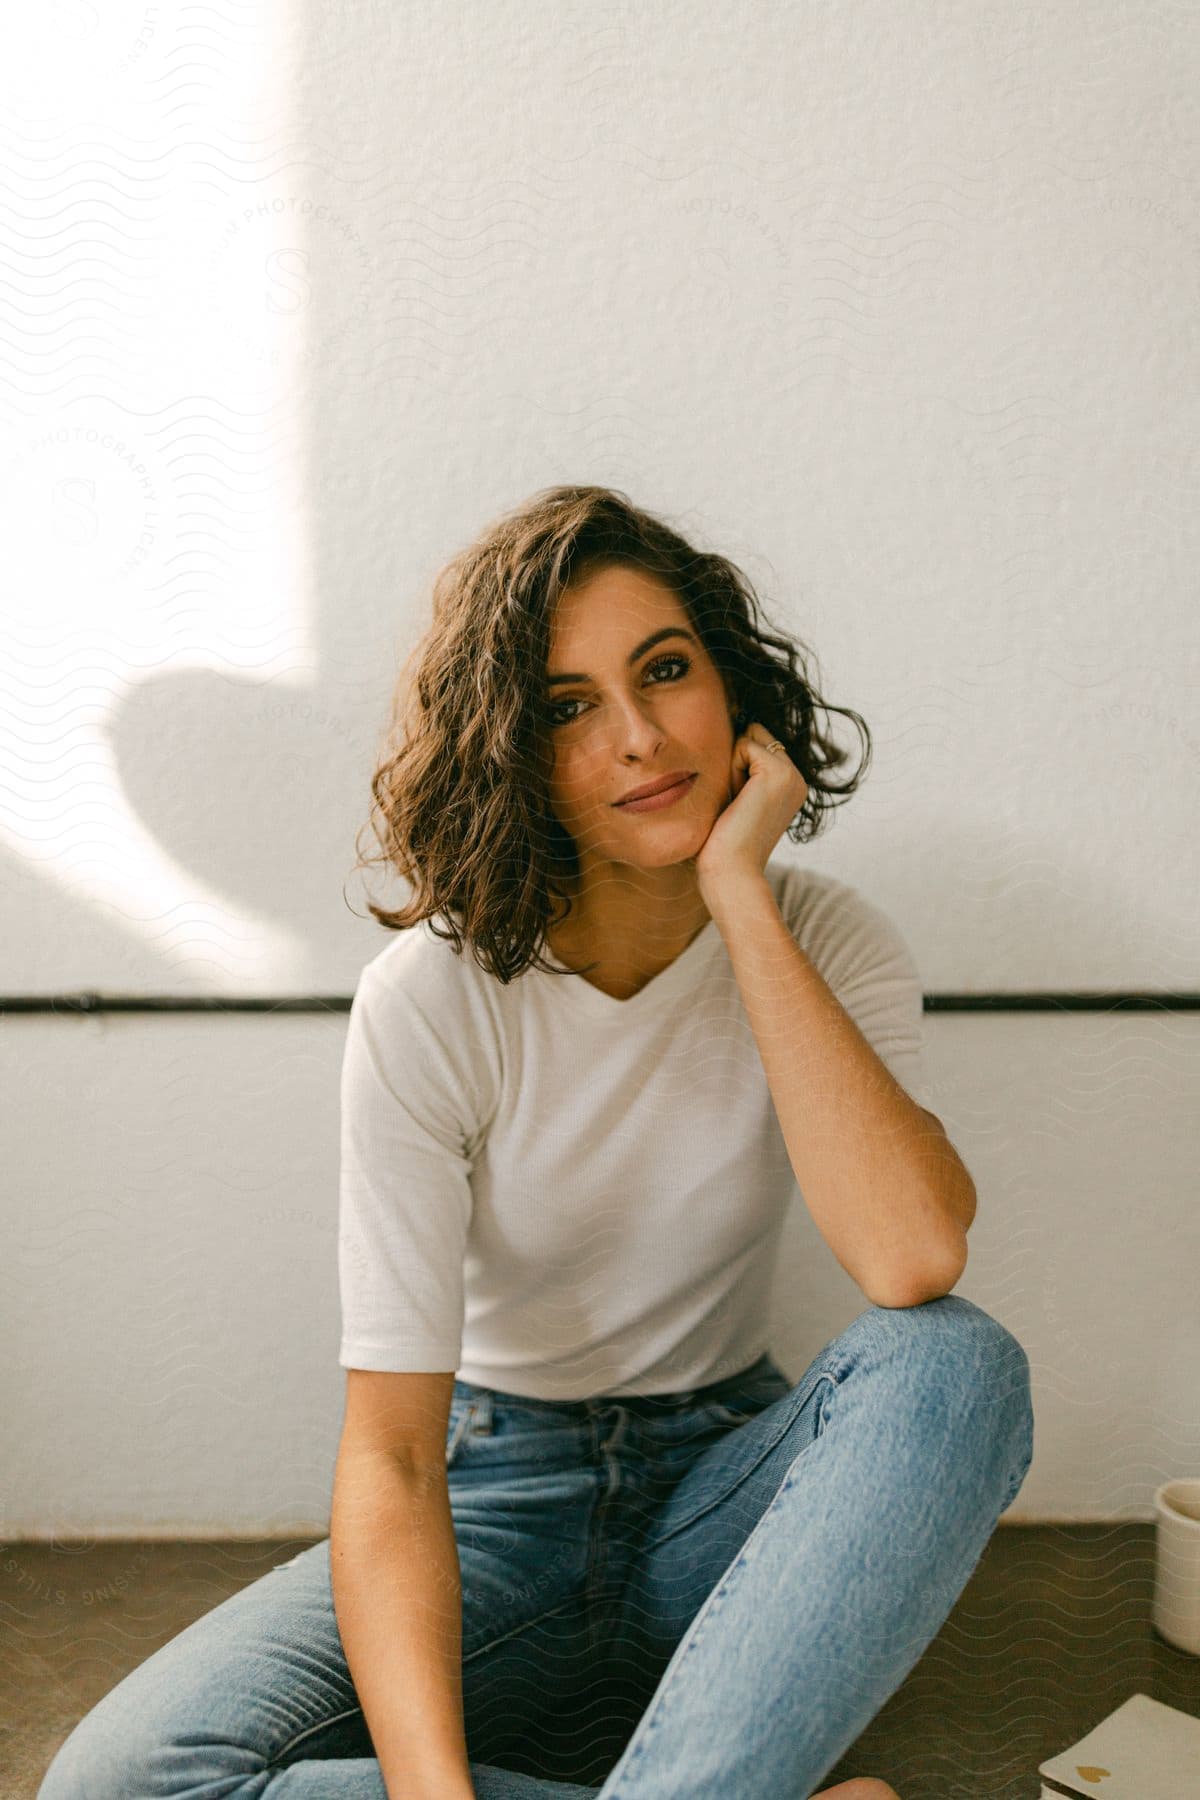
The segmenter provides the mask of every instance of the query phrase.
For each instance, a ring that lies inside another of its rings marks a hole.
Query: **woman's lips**
[[[639,813],[654,811],[670,806],[690,791],[698,777],[693,774],[669,788],[641,799],[618,802],[620,809]]]

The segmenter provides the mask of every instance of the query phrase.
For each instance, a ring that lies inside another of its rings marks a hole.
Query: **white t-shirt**
[[[616,1000],[577,975],[528,969],[506,986],[422,923],[395,936],[363,969],[351,1008],[342,1068],[339,1269],[342,1316],[340,1366],[393,1371],[454,1371],[465,1380],[516,1394],[552,1400],[679,1391],[737,1374],[769,1348],[768,1299],[786,1210],[800,1195],[721,929],[711,919],[680,955],[631,998]],[[851,886],[823,873],[773,859],[765,869],[791,932],[884,1063],[919,1106],[928,1104],[922,1065],[922,988],[906,942],[888,916]]]

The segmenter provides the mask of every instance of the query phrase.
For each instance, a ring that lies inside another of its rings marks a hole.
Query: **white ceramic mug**
[[[1200,1478],[1178,1478],[1162,1484],[1155,1492],[1156,1526],[1153,1623],[1159,1634],[1175,1647],[1200,1656]]]

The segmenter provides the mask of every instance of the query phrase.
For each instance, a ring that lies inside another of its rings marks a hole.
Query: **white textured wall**
[[[930,990],[1197,989],[1197,327],[1200,21],[1179,9],[1022,12],[971,5],[482,4],[187,10],[78,3],[0,24],[5,355],[0,364],[0,515],[9,585],[0,802],[0,991],[344,992],[382,940],[348,875],[396,661],[425,625],[432,573],[486,519],[552,481],[609,482],[742,563],[776,617],[815,650],[825,697],[863,712],[876,739],[873,773],[826,837],[795,854],[860,886],[902,925]],[[0,1536],[324,1529],[340,1415],[335,1254],[337,1094],[344,1017],[3,1018],[6,1393]],[[1011,1518],[1148,1518],[1156,1483],[1200,1468],[1200,1228],[1194,1194],[1200,1027],[1195,1013],[927,1017],[936,1102],[980,1187],[963,1292],[1011,1324],[1034,1363],[1037,1456]],[[802,1214],[790,1232],[777,1295],[777,1355],[793,1373],[865,1303]]]

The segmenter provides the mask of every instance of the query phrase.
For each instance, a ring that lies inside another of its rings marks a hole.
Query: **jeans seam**
[[[1035,1447],[1032,1440],[1032,1425],[1028,1450],[1023,1455],[1016,1474],[1010,1478],[1009,1486],[1001,1507],[1002,1513],[1008,1510],[1020,1492],[1032,1463]]]
[[[733,1483],[663,1534],[644,1543],[643,1549],[647,1552],[655,1549],[689,1527],[736,1491],[780,1440],[791,1424],[794,1416],[813,1394],[821,1381],[827,1381],[836,1386],[836,1377],[832,1372],[823,1370],[817,1374],[792,1412],[786,1414],[779,1428],[763,1447],[760,1454],[741,1472]],[[792,1397],[799,1390],[792,1389]]]
[[[314,1723],[295,1735],[277,1750],[264,1764],[264,1769],[268,1770],[276,1766],[281,1758],[287,1755],[307,1738],[315,1734],[326,1730],[343,1720],[362,1713],[361,1704],[346,1709],[330,1717]]]
[[[489,1651],[501,1644],[541,1623],[545,1620],[573,1606],[578,1605],[582,1596],[574,1593],[534,1618],[520,1624],[479,1646],[462,1658],[464,1664]]]
[[[364,1711],[360,1703],[305,1728],[277,1750],[264,1765],[264,1769],[271,1769],[306,1739]],[[488,1641],[461,1658],[464,1664],[493,1649],[498,1645],[540,1623],[577,1602],[577,1596],[571,1596],[534,1619],[527,1621]]]

